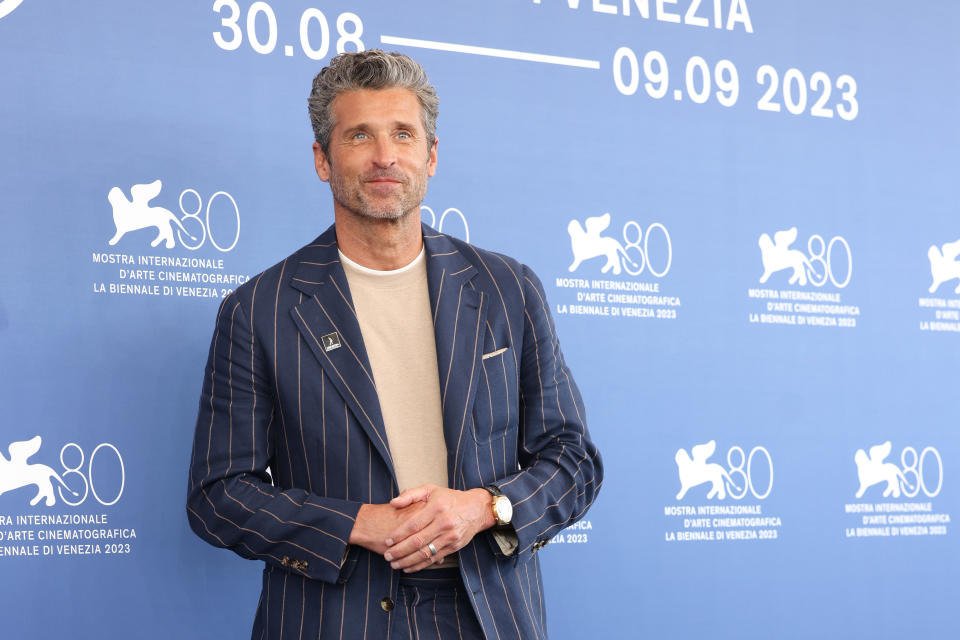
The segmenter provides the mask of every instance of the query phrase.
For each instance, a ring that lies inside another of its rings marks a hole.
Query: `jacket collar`
[[[309,296],[317,295],[330,277],[338,282],[346,280],[338,250],[335,225],[332,225],[313,242],[302,249],[298,266],[290,281],[290,285]],[[450,238],[423,224],[422,229],[427,262],[428,278],[431,294],[431,300],[436,301],[441,287],[441,282],[446,282],[442,286],[454,285],[459,288],[471,280],[477,273],[477,269],[463,254]]]

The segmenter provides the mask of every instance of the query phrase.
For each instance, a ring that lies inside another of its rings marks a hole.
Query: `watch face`
[[[508,524],[512,518],[512,505],[509,499],[505,497],[498,497],[495,501],[495,508],[498,520],[504,524]]]

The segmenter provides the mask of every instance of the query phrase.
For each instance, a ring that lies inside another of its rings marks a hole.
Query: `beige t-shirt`
[[[376,386],[385,427],[400,491],[430,483],[446,487],[448,483],[445,445],[435,337],[428,290],[425,251],[420,253],[409,265],[396,270],[378,271],[359,265],[340,253]]]
[[[373,270],[352,261],[340,251],[340,258],[346,275],[377,391],[389,445],[400,491],[430,483],[448,488],[447,463],[433,317],[430,306],[425,253],[424,248],[410,264],[399,269],[386,271]],[[494,536],[503,553],[510,555],[516,549],[517,539],[514,533],[494,532]],[[450,555],[440,567],[456,565],[456,555]]]

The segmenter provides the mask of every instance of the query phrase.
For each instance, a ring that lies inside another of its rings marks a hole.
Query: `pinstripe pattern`
[[[398,491],[374,381],[331,227],[317,240],[236,290],[220,306],[204,379],[190,470],[187,512],[192,529],[206,541],[266,564],[252,638],[380,638],[409,622],[399,610],[384,611],[382,598],[398,598],[398,576],[380,556],[346,544],[361,502],[387,503]],[[602,482],[601,459],[586,430],[582,400],[563,359],[541,283],[529,269],[507,257],[483,251],[424,227],[431,306],[434,318],[450,486],[463,490],[495,483],[513,502],[518,551],[507,558],[489,533],[479,535],[459,553],[465,597],[454,605],[464,612],[473,610],[486,638],[547,638],[538,551],[554,533],[585,514]],[[342,347],[326,352],[319,338],[336,331]]]
[[[483,640],[484,634],[473,613],[469,607],[460,608],[460,602],[467,599],[464,587],[456,569],[444,569],[429,572],[429,576],[406,577],[401,580],[396,601],[396,607],[404,623],[391,627],[388,640]]]

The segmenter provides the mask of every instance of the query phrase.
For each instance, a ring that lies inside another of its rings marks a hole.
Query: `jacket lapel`
[[[424,225],[423,230],[427,256],[428,283],[434,322],[445,439],[448,452],[448,479],[452,488],[457,486],[458,470],[463,460],[463,449],[469,442],[473,428],[472,409],[480,373],[487,299],[470,281],[478,272],[449,238]]]
[[[384,461],[396,483],[396,477],[388,444],[376,388],[346,279],[337,248],[335,227],[331,227],[303,252],[303,257],[290,282],[291,286],[310,296],[290,309],[291,316],[307,344]]]
[[[290,285],[309,296],[290,310],[291,316],[306,342],[396,480],[376,388],[346,279],[337,249],[335,228],[331,227],[303,252],[300,263],[290,281]],[[463,458],[463,449],[470,441],[473,428],[472,409],[479,379],[488,299],[470,282],[478,271],[447,237],[424,225],[429,294],[434,324],[445,441],[449,452],[447,464],[449,485],[455,488]]]

